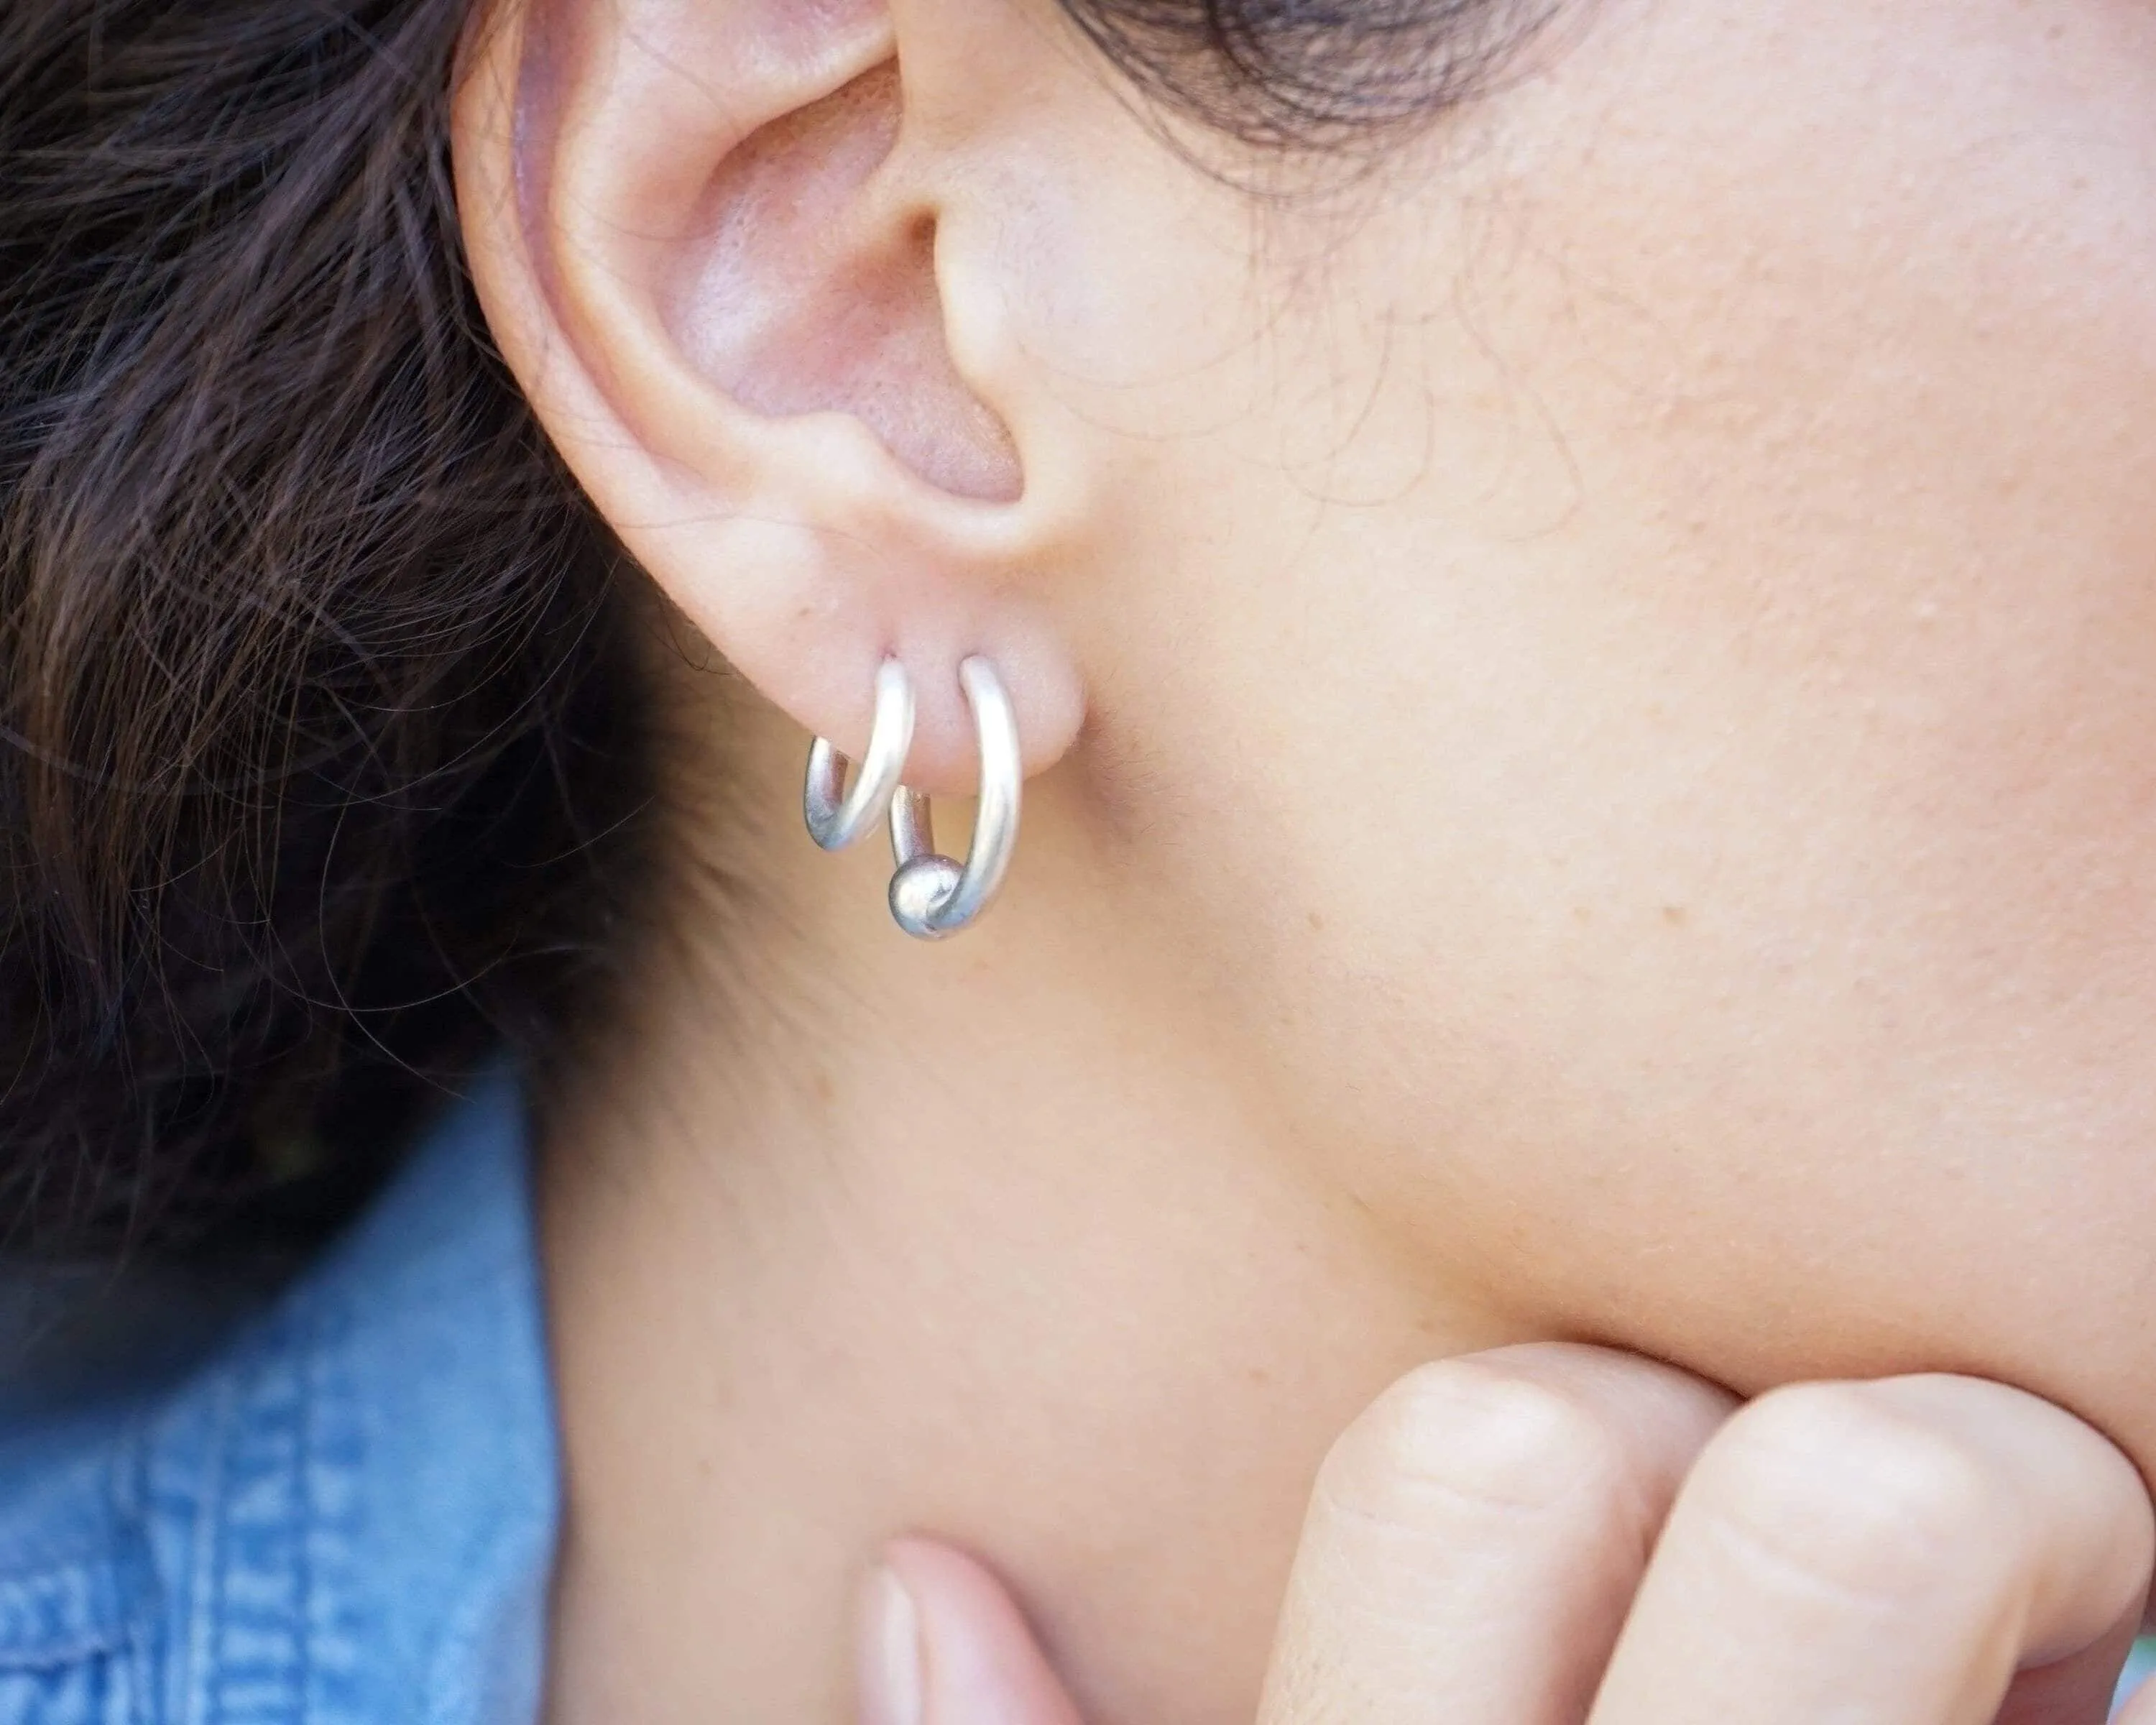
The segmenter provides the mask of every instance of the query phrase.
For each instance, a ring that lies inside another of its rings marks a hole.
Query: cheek
[[[1943,29],[1880,28],[1869,46],[1836,41],[1867,109],[1835,112],[1826,66],[1786,64],[1816,147],[1805,151],[1763,85],[1751,132],[1606,157],[1584,209],[1620,208],[1623,189],[1684,216],[1670,234],[1622,237],[1584,216],[1529,377],[1558,400],[1584,497],[1569,548],[1596,576],[1564,593],[1566,685],[1605,705],[1582,747],[1577,842],[1614,860],[1587,936],[1522,989],[1566,1004],[1534,1042],[1568,1106],[1557,1132],[1526,1122],[1504,1202],[1540,1204],[1568,1247],[1539,1270],[1578,1322],[1619,1312],[1645,1332],[1683,1325],[1702,1364],[1738,1378],[1959,1363],[2096,1395],[2156,1384],[2134,1312],[2148,1310],[2147,1235],[2156,1194],[2156,22],[2142,8],[2087,5],[2040,41],[2025,12],[1979,5]],[[1645,793],[1645,810],[1598,815],[1595,785]],[[1655,163],[1717,163],[1672,182]],[[1607,290],[1583,307],[1580,277]]]
[[[1928,22],[1888,5],[1756,16],[1670,0],[1651,48],[1620,39],[1517,100],[1497,144],[1414,234],[1375,224],[1332,261],[1336,309],[1291,342],[1251,336],[1248,413],[1229,433],[1178,446],[1135,566],[1182,578],[1127,590],[1134,685],[1163,691],[1129,728],[1137,841],[1169,935],[1224,978],[1281,1111],[1362,1196],[1552,1325],[1647,1346],[1748,1386],[1820,1371],[1952,1366],[1999,1372],[2130,1422],[2156,1343],[2118,1313],[2151,1308],[2156,1150],[2156,21],[2143,8],[2090,3],[2055,32],[2026,8],[1981,3]]]

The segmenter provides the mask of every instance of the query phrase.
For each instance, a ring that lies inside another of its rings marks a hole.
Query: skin
[[[2156,14],[2138,0],[1578,1],[1491,95],[1369,162],[1258,162],[1137,110],[1041,0],[551,0],[496,9],[474,33],[454,141],[466,243],[493,332],[557,446],[649,578],[675,869],[627,986],[547,1112],[543,1224],[570,1494],[556,1608],[556,1718],[849,1717],[852,1596],[884,1541],[930,1528],[983,1555],[1011,1586],[1091,1720],[1249,1720],[1320,1458],[1385,1385],[1423,1362],[1553,1339],[1610,1343],[1749,1397],[1799,1381],[1947,1372],[2020,1385],[2154,1469],[2156,1111]],[[974,767],[956,664],[982,651],[1010,685],[1031,775],[1018,870],[991,920],[945,948],[912,947],[882,919],[878,857],[818,858],[793,812],[808,733],[860,752],[877,662],[901,656],[922,704],[910,781],[937,792],[953,842]]]

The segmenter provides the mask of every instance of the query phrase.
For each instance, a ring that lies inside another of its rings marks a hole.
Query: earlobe
[[[894,25],[880,5],[771,0],[533,0],[528,9],[495,17],[479,39],[458,99],[455,140],[460,211],[480,296],[505,356],[580,481],[647,572],[738,670],[807,728],[856,750],[867,740],[876,670],[888,655],[906,663],[920,703],[908,782],[942,795],[970,793],[978,763],[957,668],[974,655],[994,663],[1016,708],[1029,771],[1067,749],[1082,716],[1082,695],[1038,582],[1059,528],[1026,470],[1022,435],[951,357],[983,351],[983,331],[952,332],[937,250],[943,201],[968,180],[913,140]],[[958,132],[939,115],[937,150]]]

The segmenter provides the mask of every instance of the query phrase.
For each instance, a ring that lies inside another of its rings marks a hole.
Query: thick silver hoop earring
[[[1014,711],[991,663],[974,656],[961,663],[958,676],[977,725],[981,762],[978,806],[971,845],[964,865],[934,851],[930,798],[900,785],[891,805],[891,834],[897,867],[888,897],[894,918],[907,933],[925,940],[942,939],[972,925],[993,901],[1007,873],[1019,830],[1023,774],[1021,751]]]
[[[905,667],[896,658],[886,658],[878,670],[875,685],[875,711],[869,746],[850,790],[840,794],[850,762],[827,739],[817,737],[809,752],[803,809],[808,832],[819,847],[834,852],[855,844],[873,828],[896,793],[911,742],[915,721],[915,701]]]

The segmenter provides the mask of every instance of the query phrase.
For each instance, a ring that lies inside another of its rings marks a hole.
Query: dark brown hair
[[[542,1048],[582,988],[605,967],[639,862],[646,753],[612,542],[553,457],[485,334],[460,261],[447,162],[449,80],[470,0],[5,0],[0,33],[0,1248],[45,1253],[209,1240],[237,1214],[252,1236],[333,1216],[377,1173],[416,1108],[501,1043]],[[1440,107],[1491,58],[1503,0],[1063,0],[1070,17],[1144,91],[1260,146],[1317,143]]]
[[[1064,9],[1083,34],[1141,90],[1246,146],[1302,152],[1373,140],[1380,145],[1488,85],[1492,75],[1548,23],[1558,0],[1064,0]]]

